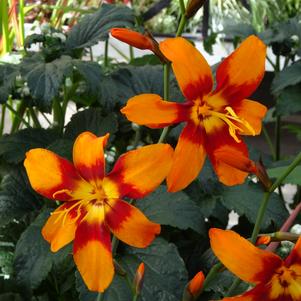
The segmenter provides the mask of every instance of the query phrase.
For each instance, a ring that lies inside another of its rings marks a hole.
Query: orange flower
[[[300,238],[289,256],[284,261],[276,254],[257,248],[241,236],[230,230],[210,229],[209,233],[212,250],[222,263],[233,273],[243,280],[255,285],[255,287],[239,296],[226,298],[222,299],[225,301],[237,300],[246,301],[301,301],[301,238]]]
[[[51,250],[55,252],[74,240],[73,249],[73,257],[81,275],[90,290],[102,292],[108,287],[112,280],[114,273],[114,269],[112,257],[110,231],[119,239],[134,247],[143,248],[149,245],[160,231],[160,225],[150,222],[137,208],[122,200],[123,197],[136,198],[142,198],[156,188],[165,178],[171,166],[173,151],[169,145],[163,144],[148,146],[128,152],[120,157],[109,174],[105,176],[105,167],[104,148],[107,142],[109,134],[102,137],[97,137],[88,131],[78,135],[73,148],[73,164],[67,160],[46,149],[33,149],[28,152],[24,163],[32,188],[45,197],[66,202],[53,212],[42,230],[42,235],[51,245]]]
[[[252,36],[247,39],[228,57],[220,64],[216,74],[216,87],[213,91],[213,82],[211,69],[203,57],[193,45],[183,38],[171,38],[160,43],[160,49],[164,56],[172,62],[172,67],[182,92],[186,98],[186,103],[174,103],[162,100],[159,95],[151,94],[144,94],[133,97],[121,111],[130,121],[153,128],[159,128],[182,122],[186,122],[175,150],[173,165],[167,178],[168,190],[173,192],[183,189],[195,179],[202,168],[207,153],[221,182],[227,185],[242,184],[249,172],[256,172],[255,164],[248,157],[248,151],[246,145],[241,140],[240,135],[258,135],[261,130],[261,121],[267,111],[266,107],[254,101],[246,99],[255,91],[264,75],[266,46],[256,36]]]
[[[203,288],[203,284],[205,279],[205,277],[202,271],[198,272],[188,284],[187,289],[187,290],[192,297],[192,300],[196,299],[199,295],[201,292]]]
[[[154,44],[153,40],[149,37],[142,34],[138,32],[124,28],[112,28],[110,32],[113,37],[134,47],[141,49],[148,49],[152,51],[154,51]]]

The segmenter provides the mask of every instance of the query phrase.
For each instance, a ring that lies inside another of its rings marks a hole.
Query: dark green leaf
[[[286,68],[280,72],[276,74],[272,83],[272,91],[274,94],[278,94],[285,88],[289,86],[292,86],[296,84],[301,82],[301,61],[299,61]]]
[[[15,65],[11,64],[0,64],[0,103],[4,103],[7,101],[10,94],[15,84],[16,78],[19,73],[19,67]]]
[[[294,86],[289,86],[283,89],[277,99],[276,107],[277,115],[283,116],[297,113],[301,111],[301,97],[300,99],[301,91],[301,83],[298,84]]]
[[[118,124],[116,114],[112,113],[108,115],[105,115],[100,108],[90,108],[83,111],[79,112],[72,116],[71,121],[67,124],[65,132],[65,137],[69,139],[74,139],[81,133],[85,131],[89,131],[94,133],[95,135],[100,136],[104,135],[107,133],[114,134],[118,129]]]
[[[133,58],[135,59],[131,60],[130,64],[134,66],[138,66],[153,65],[159,65],[161,64],[160,60],[157,56],[152,54],[148,54],[141,57]]]
[[[245,215],[250,222],[254,224],[256,219],[257,214],[262,200],[263,195],[263,191],[260,185],[257,185],[253,183],[246,183],[244,184],[225,188],[221,200],[223,205],[230,210],[234,210],[236,212],[240,215]],[[262,225],[262,228],[265,229],[270,226],[272,221],[276,226],[278,230],[281,226],[288,216],[288,212],[280,198],[276,193],[273,193],[270,198],[269,202]]]
[[[84,93],[90,95],[94,97],[96,97],[100,95],[101,87],[101,83],[104,76],[103,75],[102,70],[99,64],[95,62],[90,62],[78,60],[73,60],[73,64],[83,78],[86,84],[86,88]]]
[[[42,199],[40,198],[31,190],[26,173],[24,169],[19,168],[10,172],[9,174],[4,177],[1,184],[0,199],[0,227],[6,224],[14,219],[18,219],[22,217],[26,214],[30,213],[37,209],[41,208],[42,203]]]
[[[68,256],[70,256],[70,245],[62,249],[56,253],[51,253],[49,243],[45,241],[41,234],[41,230],[46,221],[49,216],[50,212],[46,209],[35,220],[22,234],[17,244],[15,254],[15,265],[16,279],[22,290],[25,293],[30,294],[32,290],[37,288],[40,284],[47,276],[56,260],[62,260]]]
[[[72,161],[72,155],[73,143],[74,141],[67,139],[58,139],[49,145],[47,148],[48,149],[63,157],[69,159],[67,160]]]
[[[288,183],[292,184],[301,185],[301,166],[297,166],[283,181],[283,183]],[[273,178],[277,178],[281,175],[287,170],[288,166],[284,166],[280,167],[272,168],[267,170],[269,177]]]
[[[103,301],[120,301],[131,300],[132,296],[131,290],[129,288],[126,282],[125,278],[122,277],[116,274],[112,283],[109,288],[105,291]],[[98,294],[93,292],[89,291],[83,281],[81,276],[80,276],[79,272],[76,272],[76,286],[77,290],[79,293],[79,300],[82,301],[95,301],[96,299]]]
[[[24,62],[22,64],[22,75],[26,80],[32,96],[35,100],[36,105],[42,110],[49,111],[51,107],[51,103],[53,99],[59,95],[59,92],[65,78],[71,74],[72,70],[72,61],[71,57],[67,56],[63,56],[50,62],[45,62],[42,60],[37,60],[36,58],[32,58],[24,59]]]
[[[140,263],[144,261],[145,267],[145,273],[144,282],[141,295],[141,300],[146,301],[152,301],[156,300],[165,301],[177,301],[181,299],[184,287],[187,283],[187,273],[184,262],[178,253],[177,249],[174,244],[169,243],[159,237],[148,248],[142,249],[127,247],[125,251],[126,255],[121,258],[121,264],[128,272],[130,279],[133,279],[137,268]]]
[[[164,225],[168,225],[182,229],[186,229],[190,228],[200,233],[205,233],[206,229],[204,223],[204,218],[200,209],[194,202],[190,200],[188,196],[183,192],[172,193],[168,193],[165,186],[162,186],[157,189],[150,195],[147,197],[138,201],[136,206],[141,209],[146,215],[149,219],[160,224]]]
[[[99,10],[92,14],[87,15],[76,25],[72,29],[68,35],[66,41],[66,45],[67,49],[80,49],[95,45],[98,41],[107,39],[109,30],[114,27],[129,27],[133,26],[134,22],[134,16],[132,11],[128,7],[102,4]]]
[[[37,129],[29,128],[20,131],[14,134],[6,135],[0,138],[0,158],[8,163],[13,164],[17,164],[21,162],[25,159],[25,153],[31,149],[40,147],[43,148],[47,147],[48,145],[58,138],[58,134],[55,130]]]

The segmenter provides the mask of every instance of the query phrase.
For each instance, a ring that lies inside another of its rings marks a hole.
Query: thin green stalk
[[[135,57],[134,56],[134,51],[132,46],[129,46],[129,50],[130,58],[131,62]]]
[[[110,39],[106,39],[105,44],[104,59],[104,66],[107,67],[108,67],[108,61],[109,63],[108,56],[109,40]]]
[[[1,116],[0,129],[0,136],[4,135],[3,134],[5,122],[6,110],[6,105],[4,104],[2,104]]]
[[[38,118],[33,108],[31,107],[28,108],[32,121],[33,119],[34,126],[37,128],[42,128],[42,127]]]
[[[133,297],[133,301],[137,301],[138,300],[138,296],[140,295],[135,294]]]
[[[62,108],[60,104],[59,99],[54,99],[53,102],[52,106],[53,112],[53,117],[54,125],[60,127],[58,128],[63,129],[64,125],[64,121]]]
[[[22,49],[24,46],[25,36],[24,21],[25,23],[24,12],[24,0],[19,0],[19,29],[21,36],[21,43]]]
[[[185,15],[186,10],[184,1],[183,0],[179,0],[180,9],[181,11],[181,15]]]
[[[263,124],[262,129],[263,133],[270,150],[271,154],[273,158],[273,160],[276,160],[276,154],[273,143],[272,142],[270,135],[269,135],[267,130],[265,126]]]
[[[11,112],[13,117],[12,120],[11,134],[12,133],[13,133],[17,130],[18,130],[21,124],[23,120],[26,120],[23,117],[26,111],[27,106],[27,102],[24,100],[22,100],[18,105],[16,111],[13,107],[9,102],[6,103],[7,109],[8,107]],[[23,122],[25,125],[26,123]]]
[[[180,21],[176,35],[176,37],[177,37],[181,36],[183,31],[186,24],[187,19],[185,15],[183,14],[181,17]]]
[[[117,47],[112,44],[109,45],[121,56],[127,61],[129,62],[130,60],[130,58],[123,53],[120,49],[117,48],[119,47]]]
[[[94,61],[93,51],[91,45],[89,48],[90,57],[90,61]]]
[[[0,3],[1,7],[0,13],[1,11],[2,26],[1,30],[2,36],[3,53],[6,53],[10,51],[9,36],[8,16],[8,1],[6,0],[1,0]]]
[[[264,193],[263,197],[257,216],[250,241],[251,241],[254,245],[256,241],[259,233],[266,210],[271,195],[275,190],[275,189],[279,187],[283,181],[301,162],[301,152],[300,152],[293,161],[284,172],[272,185],[269,189],[269,190]],[[236,279],[231,286],[226,296],[231,296],[232,292],[236,289],[241,282],[241,280],[240,279]]]
[[[41,112],[42,115],[49,125],[52,125],[51,121],[49,119],[44,112]]]
[[[276,117],[275,132],[275,159],[277,162],[280,158],[281,152],[281,117],[279,116]]]
[[[98,293],[97,296],[96,301],[103,301],[104,300],[104,296],[105,292],[103,293]]]
[[[17,111],[11,106],[9,105],[11,104],[6,103],[6,107],[12,112],[13,112],[15,117],[21,122],[19,123],[24,123],[26,126],[30,128],[32,126],[22,117],[24,116],[20,116],[18,112],[19,111]]]
[[[212,267],[207,275],[203,284],[203,286],[202,290],[204,290],[216,276],[223,267],[223,265],[222,263],[218,263],[216,264]]]

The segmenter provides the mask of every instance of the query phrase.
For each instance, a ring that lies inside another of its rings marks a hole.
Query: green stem
[[[203,289],[201,290],[204,290],[216,276],[220,271],[223,267],[223,265],[222,263],[218,263],[216,264],[212,267],[207,275],[203,284]]]
[[[179,0],[180,9],[181,11],[181,15],[185,15],[186,11],[185,4],[183,0]]]
[[[112,44],[109,45],[121,56],[128,62],[130,61],[130,58],[123,53],[120,49],[117,48],[119,47],[117,47]]]
[[[130,61],[131,61],[135,58],[134,55],[134,51],[132,46],[129,46]]]
[[[281,117],[279,116],[276,117],[275,132],[275,159],[277,162],[280,158],[281,148],[281,129]]]
[[[60,127],[58,128],[63,129],[64,124],[63,123],[63,113],[62,108],[58,99],[54,99],[53,102],[52,106],[53,110],[53,117],[54,125]]]
[[[2,106],[1,116],[0,131],[0,136],[4,135],[3,134],[5,122],[6,110],[6,106],[4,103]]]
[[[183,14],[181,17],[180,21],[176,35],[176,37],[177,37],[181,36],[183,31],[186,24],[187,19],[185,15]]]
[[[104,299],[104,293],[98,293],[97,296],[96,301],[103,301]]]
[[[280,186],[283,181],[301,162],[301,152],[300,152],[293,161],[284,172],[272,185],[269,189],[269,190],[264,193],[262,202],[261,203],[257,216],[250,241],[254,244],[256,242],[260,229],[266,210],[271,194],[273,193],[276,188]],[[241,280],[240,279],[236,279],[231,286],[226,296],[231,296],[232,292],[236,289],[241,282]]]
[[[13,112],[15,117],[20,121],[20,124],[23,123],[28,127],[31,128],[31,125],[22,117],[24,116],[19,115],[18,111],[17,111],[11,106],[7,103],[6,102],[6,107],[12,112]]]
[[[265,126],[263,124],[262,129],[263,133],[270,150],[272,156],[274,161],[276,160],[276,154],[273,143],[272,142],[271,138]]]
[[[106,39],[105,44],[104,59],[104,67],[108,67],[108,53],[109,43],[109,39]]]
[[[49,125],[52,125],[51,121],[49,119],[44,112],[40,112]]]
[[[28,108],[28,109],[31,117],[33,121],[35,127],[38,128],[42,128],[42,127],[38,118],[33,108],[31,107]]]
[[[25,35],[24,24],[25,20],[24,15],[24,0],[19,0],[19,28],[21,36],[21,43],[22,47],[24,47]]]
[[[8,2],[7,0],[4,0],[0,1],[1,8],[0,12],[1,12],[2,25],[1,32],[2,36],[3,50],[2,54],[6,53],[10,51],[9,35],[8,16]]]
[[[138,296],[140,295],[135,294],[133,297],[133,301],[137,301],[138,300]]]

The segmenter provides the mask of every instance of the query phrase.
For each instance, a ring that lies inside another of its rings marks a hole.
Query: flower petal
[[[69,243],[74,240],[76,228],[80,221],[83,216],[83,211],[79,212],[78,209],[80,203],[76,201],[71,201],[73,202],[68,202],[58,207],[51,215],[48,219],[42,230],[42,234],[45,240],[47,240],[51,245],[51,251],[55,252],[57,251]]]
[[[178,143],[175,150],[173,164],[171,169],[167,177],[168,191],[175,192],[185,188],[187,186],[197,177],[204,163],[206,155],[204,148],[204,132],[203,128],[191,122],[189,122],[183,130],[179,138]]]
[[[261,131],[262,125],[262,120],[265,116],[267,111],[267,108],[263,105],[258,102],[246,99],[244,99],[236,105],[232,107],[239,117],[247,121],[255,132],[254,135],[259,135]],[[242,130],[244,131],[239,134],[248,135],[252,135],[251,131],[242,124],[239,125],[244,129]]]
[[[126,202],[121,200],[114,200],[112,199],[107,201],[106,211],[106,215],[105,219],[110,229],[117,238],[130,245],[136,247],[140,248],[144,248],[148,246],[154,239],[156,235],[160,234],[160,225],[152,222],[148,220],[145,216],[140,210]]]
[[[212,250],[219,259],[225,266],[228,269],[237,276],[243,280],[255,284],[268,282],[271,278],[276,269],[282,265],[282,261],[280,257],[270,252],[262,250],[256,247],[235,232],[228,230],[224,230],[213,228],[209,232],[210,242]]]
[[[243,141],[237,143],[229,133],[228,126],[217,118],[216,119],[216,128],[212,127],[207,134],[205,148],[216,173],[222,183],[229,186],[240,184],[244,182],[249,172],[255,172],[256,170],[254,162],[249,159],[247,147]],[[204,121],[206,133],[209,127]],[[216,117],[210,117],[211,121]],[[209,121],[213,124],[215,122]]]
[[[293,249],[290,254],[286,259],[285,261],[286,265],[291,266],[289,265],[297,264],[301,265],[301,236],[300,236]]]
[[[73,151],[73,161],[76,168],[79,172],[83,178],[89,182],[93,182],[98,188],[101,184],[101,181],[104,176],[105,172],[105,167],[104,148],[106,144],[109,137],[109,133],[104,136],[100,137],[95,136],[93,133],[87,132],[82,132],[77,138],[74,144]]]
[[[268,301],[292,301],[294,300],[288,299],[287,300],[285,296],[282,297],[285,299],[273,299],[269,296],[271,288],[269,285],[263,285],[258,285],[252,289],[244,293],[244,294],[233,297],[230,297],[224,298],[220,301]]]
[[[88,214],[79,225],[76,231],[73,250],[74,254],[73,256],[78,269],[83,279],[89,290],[94,291],[103,292],[110,284],[114,275],[114,267],[112,258],[111,247],[110,233],[104,222],[104,207],[92,205],[88,210]]]
[[[172,67],[182,92],[187,99],[194,100],[207,94],[212,90],[213,82],[212,73],[210,67],[203,56],[201,54],[190,42],[183,38],[179,37],[177,38],[169,38],[160,43],[160,49],[165,56],[172,62]]]
[[[116,163],[112,171],[105,179],[115,183],[119,188],[120,197],[126,196],[130,198],[141,198],[153,191],[166,177],[171,167],[173,155],[173,149],[167,144],[156,144],[154,145],[145,146],[136,150],[130,151],[121,156]]]
[[[154,94],[140,94],[129,99],[126,106],[122,108],[121,112],[126,115],[127,119],[140,125],[145,125],[152,128],[161,128],[171,124],[175,124],[180,122],[185,121],[189,118],[189,111],[190,107],[186,104],[174,103],[162,100],[161,96]]]
[[[213,94],[218,95],[226,99],[229,104],[232,104],[238,101],[240,101],[250,96],[258,87],[264,75],[265,69],[266,46],[260,39],[253,35],[242,42],[242,44],[229,56],[219,65],[216,75],[217,86]]]
[[[35,191],[49,199],[57,199],[63,201],[72,200],[76,199],[75,195],[78,193],[83,194],[90,191],[90,185],[83,180],[77,172],[73,165],[67,160],[46,149],[36,148],[38,149],[33,149],[26,153],[26,157],[24,164],[31,185]]]

